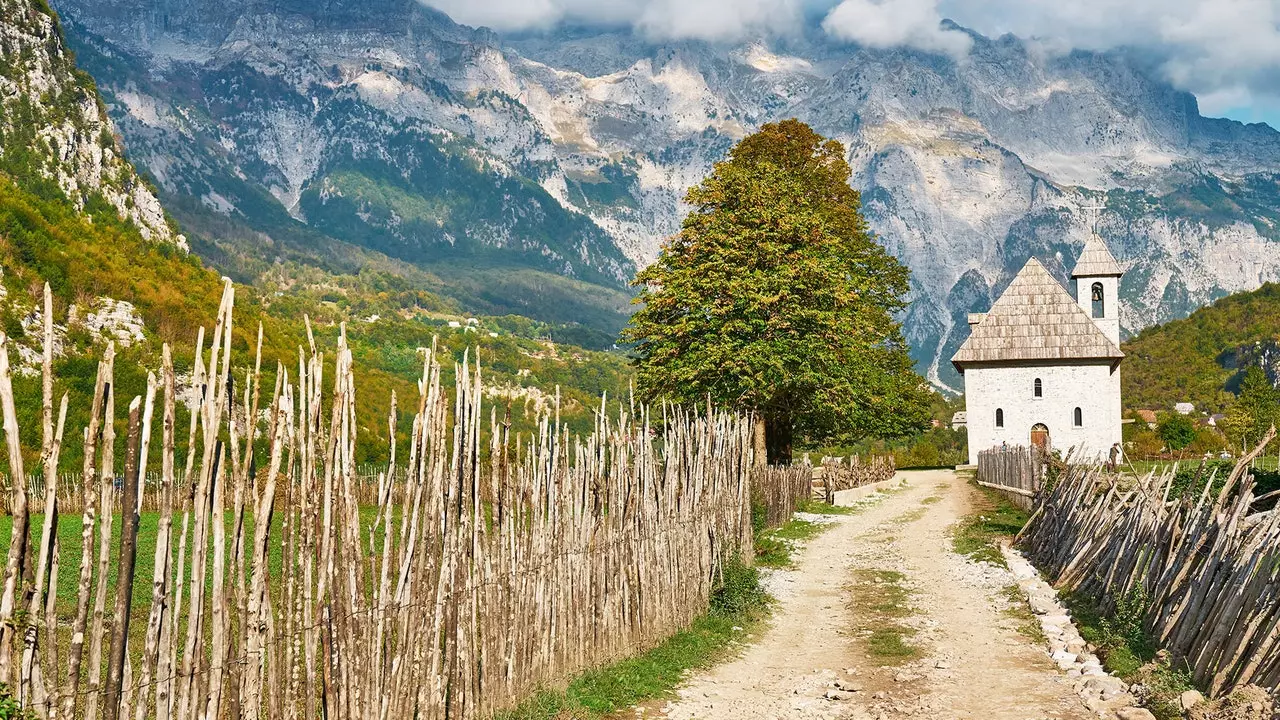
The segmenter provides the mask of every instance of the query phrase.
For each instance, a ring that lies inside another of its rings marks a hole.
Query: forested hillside
[[[159,343],[172,343],[179,372],[189,372],[199,326],[212,327],[223,280],[184,247],[185,239],[125,157],[91,81],[64,46],[56,16],[42,3],[0,0],[5,17],[0,85],[0,319],[18,375],[14,383],[20,415],[37,427],[40,407],[39,354],[44,282],[49,284],[54,298],[56,373],[71,396],[69,428],[83,428],[84,398],[91,394],[97,357],[108,339],[117,344],[117,393],[126,399],[145,390],[146,373],[159,367]],[[362,451],[383,452],[385,431],[391,389],[407,403],[417,398],[413,382],[422,369],[419,349],[437,343],[458,358],[469,351],[480,359],[491,399],[500,404],[512,403],[512,421],[519,427],[531,427],[535,407],[547,407],[560,387],[566,417],[580,428],[588,428],[601,391],[620,398],[627,385],[628,369],[621,355],[586,351],[563,342],[603,342],[571,325],[544,324],[518,316],[470,315],[485,303],[465,304],[434,293],[431,275],[407,275],[387,257],[371,253],[343,258],[333,272],[284,256],[260,269],[256,284],[237,289],[235,351],[239,364],[251,361],[259,322],[264,328],[264,366],[272,377],[278,360],[286,370],[297,366],[298,348],[306,342],[305,318],[310,318],[320,349],[331,348],[344,322],[359,366],[358,405]],[[200,247],[217,252],[217,241],[195,236]],[[78,462],[71,447],[64,462]]]
[[[1248,367],[1261,366],[1274,384],[1280,377],[1280,284],[1270,283],[1255,291],[1230,295],[1181,319],[1147,329],[1123,345],[1128,356],[1124,364],[1123,376],[1125,405],[1135,408],[1167,408],[1177,402],[1193,402],[1199,411],[1220,412],[1238,388],[1240,378]]]

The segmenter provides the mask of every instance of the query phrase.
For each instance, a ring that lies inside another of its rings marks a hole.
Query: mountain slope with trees
[[[71,392],[69,431],[85,425],[76,414],[89,406],[96,360],[106,340],[117,342],[116,392],[126,398],[144,391],[147,371],[158,368],[160,342],[172,343],[179,372],[189,372],[198,326],[212,327],[223,285],[223,277],[182,247],[182,235],[120,150],[91,78],[76,68],[74,56],[65,47],[56,15],[41,0],[1,0],[0,42],[4,50],[0,73],[0,321],[17,374],[14,389],[23,427],[37,427],[41,394],[38,365],[45,282],[52,290],[59,392]],[[238,362],[252,361],[258,323],[263,323],[265,369],[272,378],[278,361],[292,368],[307,335],[302,318],[308,316],[321,347],[331,347],[344,323],[360,370],[357,393],[362,451],[384,449],[391,389],[408,399],[416,396],[413,381],[421,372],[420,348],[433,346],[459,359],[466,353],[480,360],[492,402],[510,406],[513,424],[530,429],[536,408],[552,403],[559,389],[565,416],[580,429],[589,429],[601,391],[620,399],[628,386],[629,371],[622,355],[587,351],[568,344],[578,326],[549,324],[514,315],[488,315],[468,306],[434,292],[427,273],[411,274],[385,254],[344,254],[338,271],[327,271],[287,254],[267,264],[261,284],[237,288],[234,352]],[[63,460],[74,464],[74,448]]]
[[[1223,411],[1231,404],[1248,368],[1259,368],[1273,385],[1280,383],[1280,284],[1269,283],[1254,291],[1230,295],[1192,313],[1189,317],[1147,329],[1125,343],[1123,349],[1127,356],[1123,366],[1124,402],[1130,408],[1170,408],[1177,402],[1192,402],[1199,410],[1211,413]]]
[[[985,311],[1031,256],[1062,281],[1091,230],[1101,234],[1127,271],[1121,299],[1126,333],[1182,316],[1216,298],[1280,278],[1280,134],[1268,126],[1204,117],[1192,95],[1177,90],[1137,54],[1122,51],[1046,53],[1036,39],[989,37],[949,24],[944,30],[970,47],[965,56],[833,41],[818,26],[724,42],[669,38],[614,27],[568,26],[510,35],[462,25],[417,0],[254,1],[56,0],[88,70],[98,79],[132,156],[147,169],[187,233],[213,237],[224,259],[310,253],[297,225],[347,254],[363,244],[439,277],[444,295],[554,322],[564,297],[586,288],[584,325],[610,333],[626,322],[625,279],[652,260],[688,210],[680,200],[736,142],[766,123],[796,117],[844,145],[869,227],[912,273],[912,303],[903,325],[917,367],[937,385],[961,390],[961,378],[947,361],[968,335],[967,313]],[[234,243],[205,229],[219,222],[241,226]],[[521,283],[493,282],[501,274],[519,269]]]

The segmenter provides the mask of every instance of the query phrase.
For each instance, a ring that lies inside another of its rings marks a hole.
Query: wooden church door
[[[1044,424],[1038,423],[1031,430],[1031,445],[1036,448],[1042,451],[1049,451],[1049,430]]]

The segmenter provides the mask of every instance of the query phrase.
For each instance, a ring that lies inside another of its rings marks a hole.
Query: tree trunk
[[[790,464],[792,457],[793,425],[789,414],[780,414],[766,418],[765,425],[767,456],[769,465]]]

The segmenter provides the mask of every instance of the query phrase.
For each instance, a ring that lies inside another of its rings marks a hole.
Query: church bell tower
[[[1090,234],[1071,276],[1075,280],[1077,302],[1109,339],[1119,348],[1120,342],[1119,296],[1119,282],[1123,272],[1101,238],[1095,234]]]

